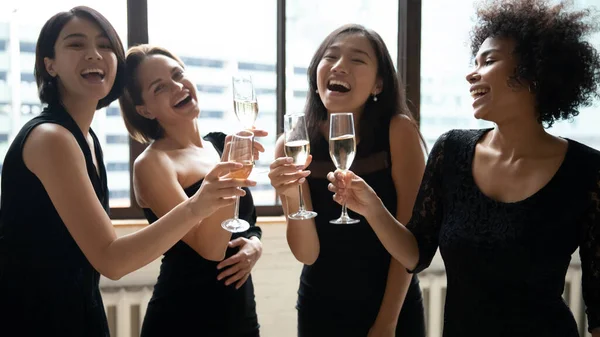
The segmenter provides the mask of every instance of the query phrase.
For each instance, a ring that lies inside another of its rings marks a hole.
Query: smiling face
[[[138,66],[137,73],[140,87],[144,104],[136,107],[139,114],[147,118],[157,119],[161,125],[175,124],[183,120],[189,121],[198,117],[199,111],[195,86],[191,80],[187,77],[182,66],[175,60],[169,57],[162,55],[150,55]]]
[[[470,93],[474,100],[472,104],[476,118],[498,123],[513,119],[522,117],[520,113],[525,105],[534,105],[534,94],[529,91],[527,83],[519,83],[513,78],[518,64],[518,57],[514,54],[515,42],[509,39],[495,38],[488,38],[482,44],[475,58],[475,70],[467,75],[467,81],[471,84]]]
[[[317,87],[320,98],[329,113],[336,112],[350,112],[361,113],[366,102],[371,96],[381,92],[381,81],[378,77],[378,64],[374,49],[368,39],[361,34],[342,34],[327,48],[317,67]]]
[[[60,33],[54,47],[55,53],[53,58],[44,58],[45,69],[51,76],[58,79],[58,85],[62,94],[94,100],[99,100],[107,96],[111,89],[115,80],[117,64],[117,58],[109,40],[104,32],[95,24],[83,18],[73,17],[64,27]]]

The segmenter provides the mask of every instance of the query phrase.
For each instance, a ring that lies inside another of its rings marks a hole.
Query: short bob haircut
[[[95,24],[104,32],[110,43],[111,47],[117,58],[117,65],[115,81],[111,90],[106,97],[102,98],[98,103],[96,109],[100,109],[107,106],[121,95],[124,84],[125,68],[125,55],[122,43],[115,29],[105,17],[94,9],[83,6],[77,6],[68,11],[58,13],[48,20],[43,27],[38,38],[36,46],[36,56],[34,73],[38,88],[38,94],[42,103],[51,104],[59,104],[61,99],[58,89],[57,78],[53,77],[47,72],[44,61],[46,57],[51,58],[55,58],[55,45],[59,35],[66,24],[75,17],[87,20]]]
[[[176,56],[165,48],[145,44],[131,47],[127,52],[126,61],[126,81],[123,94],[119,99],[122,115],[127,129],[131,137],[135,140],[141,143],[149,143],[154,140],[162,138],[164,134],[164,130],[156,119],[149,119],[142,116],[136,111],[136,106],[143,105],[142,92],[139,81],[138,70],[143,61],[152,56],[161,55],[175,60],[181,67],[185,69],[184,63]]]

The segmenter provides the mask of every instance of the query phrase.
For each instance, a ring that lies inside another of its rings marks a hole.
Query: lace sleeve
[[[580,247],[580,254],[583,274],[582,278],[583,296],[587,307],[586,312],[588,319],[588,328],[590,332],[594,329],[600,327],[600,172],[599,170],[596,184],[591,194],[591,203],[583,228],[582,239]]]
[[[419,251],[419,260],[414,270],[409,270],[410,273],[417,273],[422,271],[429,266],[438,248],[438,236],[442,221],[443,207],[441,198],[442,196],[442,177],[444,157],[444,148],[446,144],[449,133],[445,133],[436,142],[429,156],[423,178],[410,221],[406,227],[412,232],[416,239]]]

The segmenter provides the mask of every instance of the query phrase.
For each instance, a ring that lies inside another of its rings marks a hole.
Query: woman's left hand
[[[236,281],[236,289],[239,289],[247,280],[254,266],[262,254],[262,243],[256,236],[249,239],[241,237],[232,241],[227,245],[231,248],[241,246],[240,250],[235,254],[217,265],[217,269],[221,270],[222,269],[229,266],[216,277],[219,281],[226,278],[225,285],[228,286]]]

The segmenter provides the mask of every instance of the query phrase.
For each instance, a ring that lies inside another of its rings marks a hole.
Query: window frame
[[[411,110],[419,123],[420,91],[421,6],[422,0],[398,0],[398,34],[397,43],[398,47],[397,64],[406,89],[406,96]],[[283,119],[286,109],[286,0],[276,0],[276,30],[276,84],[276,129],[278,135],[283,133]],[[148,28],[148,7],[147,0],[127,0],[127,25],[128,47],[148,43],[149,39]],[[111,208],[111,219],[117,220],[140,219],[144,218],[142,210],[136,202],[133,193],[133,164],[138,155],[144,151],[145,145],[129,138],[130,207]],[[258,216],[281,216],[283,212],[275,194],[274,196],[273,205],[256,206]]]

